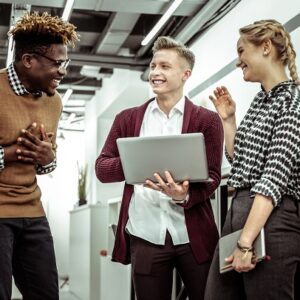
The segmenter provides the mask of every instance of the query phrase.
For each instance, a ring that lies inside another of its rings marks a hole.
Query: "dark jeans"
[[[14,276],[15,282],[23,297],[23,300],[59,300],[58,289],[58,278],[54,251],[53,242],[48,222],[45,216],[36,218],[0,218],[0,300],[11,300],[12,276]]]
[[[176,268],[185,286],[189,300],[202,300],[204,296],[205,285],[210,264],[210,262],[199,264],[196,262],[189,244],[174,246],[171,237],[167,232],[166,242],[164,246],[156,245],[131,235],[131,255],[133,279],[136,295],[138,300],[170,300],[172,291],[173,268]]]
[[[265,261],[259,262],[253,270],[246,273],[239,273],[235,271],[231,271],[223,274],[219,274],[219,247],[217,247],[215,253],[208,277],[205,298],[207,300],[255,300],[259,299],[270,300],[285,300],[300,299],[294,297],[295,289],[300,283],[295,281],[295,273],[300,264],[300,234],[299,203],[288,197],[283,197],[282,204],[274,209],[265,226],[266,248],[266,253],[271,257],[271,261]],[[249,197],[249,190],[242,190],[236,194],[232,202],[232,206],[227,215],[222,235],[241,229],[244,225],[247,218],[254,199]],[[296,277],[298,281],[300,277]]]

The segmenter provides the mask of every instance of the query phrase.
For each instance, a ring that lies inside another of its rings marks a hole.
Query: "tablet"
[[[187,134],[156,136],[121,138],[117,139],[117,144],[126,182],[129,184],[143,184],[147,178],[155,182],[154,173],[159,173],[164,180],[166,180],[164,172],[169,171],[177,183],[186,180],[193,182],[212,181],[209,177],[208,170],[204,137],[202,133],[191,133]]]
[[[224,273],[229,271],[233,269],[230,263],[225,262],[225,258],[230,256],[233,252],[235,249],[237,245],[237,243],[242,232],[242,229],[229,234],[224,236],[220,238],[219,243],[219,257],[220,273]],[[264,260],[266,256],[265,239],[264,229],[262,227],[262,229],[258,236],[255,240],[253,244],[255,250],[256,258],[257,262]]]

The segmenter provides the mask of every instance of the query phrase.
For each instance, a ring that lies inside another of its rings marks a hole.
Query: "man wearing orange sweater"
[[[61,99],[56,89],[66,73],[66,68],[69,61],[67,57],[67,45],[72,44],[78,39],[74,26],[46,13],[40,15],[33,13],[24,16],[9,33],[15,41],[15,61],[6,69],[0,70],[0,222],[0,300],[11,300],[12,275],[16,284],[23,296],[23,300],[58,300],[58,281],[53,242],[49,226],[40,200],[41,192],[37,184],[36,174],[45,174],[54,170],[56,166],[55,151],[56,146],[55,135],[62,108]]]

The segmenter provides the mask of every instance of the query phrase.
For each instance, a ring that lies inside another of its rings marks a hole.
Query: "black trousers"
[[[165,246],[156,245],[131,235],[131,256],[133,280],[136,294],[138,300],[170,300],[172,291],[173,268],[176,268],[185,286],[186,291],[190,300],[202,300],[204,297],[204,293],[210,262],[199,264],[196,262],[189,244],[174,246],[170,234],[167,232]]]
[[[286,300],[299,299],[299,295],[295,291],[295,287],[299,286],[300,282],[296,282],[295,279],[299,281],[299,277],[295,276],[297,269],[300,265],[300,234],[299,203],[288,197],[283,197],[282,204],[274,209],[265,226],[266,248],[266,253],[271,257],[271,261],[263,261],[258,263],[255,268],[249,272],[243,273],[232,271],[222,274],[219,273],[219,249],[217,246],[208,277],[205,300],[255,300],[259,299],[270,300]],[[253,203],[253,198],[250,198],[249,190],[237,191],[237,193],[233,200],[231,208],[228,212],[222,234],[225,235],[231,232],[243,228]],[[296,294],[298,298],[293,295]]]
[[[58,278],[54,251],[53,242],[48,222],[45,216],[36,218],[0,218],[0,300],[11,300],[12,278],[13,275],[16,284],[22,295],[24,300],[59,300],[58,285]]]

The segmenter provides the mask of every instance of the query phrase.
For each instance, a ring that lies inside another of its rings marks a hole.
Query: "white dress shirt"
[[[172,238],[174,245],[184,244],[189,242],[184,213],[184,209],[179,205],[174,202],[171,198],[160,192],[147,188],[140,184],[134,185],[134,192],[132,196],[129,208],[129,219],[126,228],[130,234],[141,238],[155,244],[161,245],[165,244],[166,231],[168,230]],[[182,130],[183,119],[185,100],[183,96],[178,103],[172,108],[168,116],[160,109],[156,99],[149,104],[146,110],[140,132],[140,136],[156,136],[181,134]]]

